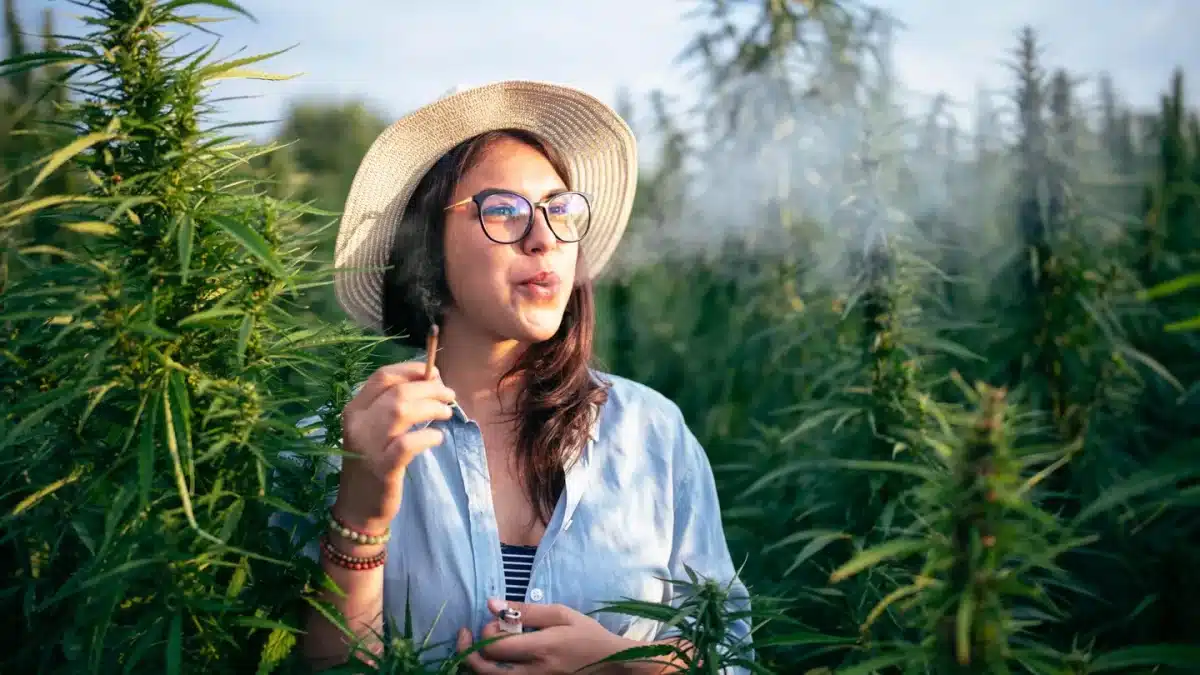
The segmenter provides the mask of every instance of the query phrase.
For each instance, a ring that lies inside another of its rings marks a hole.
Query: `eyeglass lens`
[[[523,196],[511,193],[496,193],[485,197],[480,206],[480,220],[488,237],[498,242],[512,243],[521,239],[531,225],[533,206]],[[575,193],[563,193],[552,198],[545,204],[545,212],[550,228],[559,239],[565,242],[579,241],[586,232],[590,219],[589,204],[583,196]]]

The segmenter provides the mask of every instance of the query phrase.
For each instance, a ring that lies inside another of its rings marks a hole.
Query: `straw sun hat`
[[[389,264],[395,229],[418,182],[439,157],[465,140],[491,130],[514,128],[532,133],[556,149],[566,160],[571,188],[588,194],[592,205],[592,222],[580,245],[591,277],[596,278],[610,259],[626,227],[634,199],[637,175],[637,147],[632,131],[614,110],[593,96],[571,88],[539,82],[505,81],[458,91],[414,111],[390,125],[375,140],[361,162],[349,192],[340,224],[335,251],[335,290],[338,301],[351,318],[368,329],[382,333],[383,268]]]

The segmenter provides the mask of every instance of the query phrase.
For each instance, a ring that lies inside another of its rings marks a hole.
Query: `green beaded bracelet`
[[[374,535],[358,532],[349,528],[331,513],[328,522],[330,530],[331,530],[344,538],[359,544],[371,545],[384,544],[390,540],[391,533],[389,528],[379,535]]]

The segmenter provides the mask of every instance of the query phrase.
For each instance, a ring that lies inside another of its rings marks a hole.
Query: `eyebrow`
[[[532,201],[539,201],[551,198],[557,195],[572,191],[567,188],[558,188],[545,193],[539,198]],[[484,188],[486,190],[500,190],[514,193],[529,198],[522,191],[502,186],[496,186],[492,187]]]

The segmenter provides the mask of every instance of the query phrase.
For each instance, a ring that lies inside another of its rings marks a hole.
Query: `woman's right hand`
[[[338,496],[333,508],[336,515],[348,526],[359,531],[380,532],[388,527],[400,507],[404,474],[409,463],[419,454],[442,443],[444,436],[441,430],[432,427],[412,428],[434,420],[448,420],[451,416],[455,393],[443,384],[435,367],[432,379],[424,379],[424,362],[413,361],[385,366],[375,371],[343,410],[343,450],[349,453],[343,458]]]

